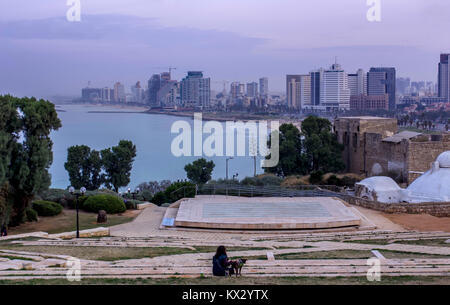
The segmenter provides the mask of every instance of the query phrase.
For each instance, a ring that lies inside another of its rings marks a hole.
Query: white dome
[[[450,151],[446,151],[446,152],[441,153],[438,157],[436,161],[439,163],[439,167],[442,168],[450,168]]]
[[[373,177],[367,178],[359,182],[358,184],[366,186],[368,189],[378,191],[385,191],[394,190],[396,191],[400,189],[398,185],[392,178],[384,176],[377,176]]]

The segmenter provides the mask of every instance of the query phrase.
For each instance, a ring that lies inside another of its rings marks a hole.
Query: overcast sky
[[[0,93],[10,93],[20,96],[46,96],[54,94],[79,95],[81,88],[91,81],[93,86],[111,86],[117,81],[124,83],[127,89],[138,80],[145,84],[150,76],[169,66],[178,67],[173,76],[180,80],[188,70],[201,70],[212,79],[214,87],[221,88],[223,80],[249,82],[264,76],[269,77],[270,91],[283,91],[286,74],[295,73],[302,74],[321,67],[327,68],[336,58],[349,73],[361,68],[367,70],[372,66],[393,66],[397,68],[397,76],[409,76],[414,80],[436,80],[440,52],[450,52],[450,0],[381,0],[381,22],[369,22],[366,17],[368,7],[365,0],[132,0],[81,0],[81,22],[70,22],[66,20],[67,0],[0,0]]]

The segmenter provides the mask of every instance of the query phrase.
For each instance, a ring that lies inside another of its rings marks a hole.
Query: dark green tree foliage
[[[121,140],[118,145],[101,151],[101,157],[106,175],[105,182],[108,186],[112,186],[117,193],[119,188],[128,185],[130,181],[130,176],[132,168],[132,165],[136,156],[136,146],[130,141],[125,140]]]
[[[302,122],[302,131],[304,135],[304,149],[307,168],[308,166],[308,174],[313,171],[332,172],[339,172],[346,168],[342,158],[343,144],[338,143],[336,135],[332,133],[332,129],[331,122],[327,119],[311,116]]]
[[[83,186],[90,190],[96,190],[102,185],[104,177],[101,173],[102,171],[102,160],[98,151],[91,150],[88,146],[82,145],[80,146],[73,146],[68,148],[68,154],[67,161],[64,165],[69,175],[69,178],[72,186],[79,190]]]
[[[24,221],[25,211],[36,193],[49,187],[50,183],[50,175],[48,171],[53,159],[52,150],[52,143],[50,136],[51,130],[56,130],[61,126],[54,105],[50,102],[33,98],[16,98],[8,95],[0,97],[0,114],[0,182],[3,186],[8,185],[8,202],[12,202],[12,207],[5,209],[12,211],[9,217],[2,216],[4,223],[9,222],[14,226]]]
[[[331,122],[326,119],[311,116],[302,121],[302,133],[293,124],[284,124],[280,126],[279,135],[280,140],[279,147],[279,162],[276,167],[268,168],[264,168],[266,172],[274,173],[279,176],[284,177],[291,175],[306,175],[316,171],[329,172],[341,172],[345,167],[342,157],[343,146],[338,143],[336,136],[332,133],[331,126]]]
[[[188,179],[197,184],[204,184],[210,180],[211,180],[211,178],[212,172],[215,166],[214,162],[213,161],[209,161],[209,163],[205,158],[201,158],[190,164],[187,164],[184,168],[186,172]]]
[[[302,153],[302,143],[301,134],[297,127],[291,124],[281,124],[279,131],[279,161],[276,167],[265,168],[265,172],[273,173],[279,176],[283,177],[295,174],[302,174],[306,173],[306,169],[303,164],[304,160]],[[269,147],[271,144],[269,138]]]

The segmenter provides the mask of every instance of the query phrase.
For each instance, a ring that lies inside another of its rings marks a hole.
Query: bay
[[[50,169],[53,188],[67,188],[70,184],[68,175],[64,167],[67,157],[67,148],[74,145],[87,145],[93,149],[99,150],[117,145],[120,140],[130,140],[137,146],[137,153],[131,174],[131,181],[129,186],[122,188],[122,191],[128,187],[133,189],[141,182],[167,179],[173,181],[181,179],[187,179],[183,166],[201,157],[175,157],[171,151],[171,144],[176,135],[171,133],[171,125],[178,120],[185,120],[190,123],[193,132],[193,118],[184,118],[166,115],[139,113],[142,109],[130,108],[121,108],[109,106],[79,105],[57,105],[58,115],[62,122],[62,127],[57,131],[52,132],[54,161]],[[253,176],[254,168],[253,158],[247,154],[243,157],[236,157],[229,161],[229,179],[234,174],[238,173],[238,178],[241,179],[247,176]],[[225,178],[226,166],[225,156],[216,156],[206,159],[213,160],[216,165],[213,172],[213,179]],[[263,173],[258,157],[257,164],[257,173]],[[204,135],[203,140],[208,136]]]

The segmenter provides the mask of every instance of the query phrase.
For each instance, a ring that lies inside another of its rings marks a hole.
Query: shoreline
[[[132,113],[135,114],[150,114],[165,115],[184,118],[194,119],[194,111],[184,112],[157,110],[152,110],[145,106],[132,105],[102,104],[69,103],[67,104],[58,104],[54,105],[61,107],[56,111],[65,112],[67,111],[62,108],[65,106],[84,106],[87,108],[101,107],[117,109],[118,110],[88,110],[87,113],[106,113],[115,114],[119,113],[128,114]],[[240,121],[244,122],[255,121],[279,121],[280,124],[287,123],[291,123],[295,124],[301,121],[300,119],[285,118],[281,116],[261,115],[256,114],[240,113],[218,112],[202,112],[202,121],[216,121],[221,122],[234,121],[232,122]]]
[[[106,113],[115,114],[119,113],[130,114],[130,113],[137,114],[149,114],[164,115],[194,119],[194,111],[184,112],[153,110],[145,106],[127,105],[119,105],[111,104],[112,105],[99,104],[68,103],[69,104],[56,104],[55,106],[63,107],[66,106],[84,106],[87,108],[92,107],[108,107],[118,110],[88,110],[87,113]],[[288,119],[277,116],[273,116],[253,114],[240,113],[212,112],[202,112],[202,121],[217,121],[221,122],[234,121],[241,121],[245,122],[252,121],[272,121],[276,120],[282,122],[298,122],[299,120]],[[68,112],[62,108],[60,108],[56,111],[65,112]]]

